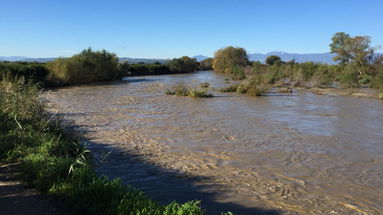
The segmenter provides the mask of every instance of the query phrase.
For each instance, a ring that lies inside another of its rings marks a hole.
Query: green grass
[[[208,88],[210,85],[210,83],[208,82],[204,82],[199,85],[203,88]]]
[[[142,192],[131,187],[123,185],[118,179],[110,180],[106,177],[98,177],[92,167],[90,153],[85,145],[80,142],[78,137],[73,136],[72,132],[63,129],[60,121],[45,111],[45,106],[38,98],[39,90],[36,86],[27,82],[23,78],[7,78],[0,80],[0,138],[0,155],[3,160],[11,162],[17,161],[21,163],[20,169],[22,173],[22,179],[28,184],[37,188],[41,191],[55,195],[66,200],[71,207],[81,214],[106,215],[200,215],[205,214],[198,201],[190,201],[182,204],[174,202],[167,205],[162,205],[152,200]]]
[[[186,87],[184,83],[178,83],[175,85],[171,87],[173,88],[169,89],[166,89],[165,92],[166,95],[188,96],[190,97],[197,98],[210,98],[215,96],[203,89],[202,90],[190,88]]]
[[[231,85],[227,87],[223,88],[220,89],[220,92],[236,92],[239,85],[237,84],[233,84],[235,85]]]
[[[236,92],[242,94],[246,94],[252,96],[260,96],[264,95],[268,92],[271,87],[272,80],[273,76],[271,73],[265,73],[258,75],[254,75],[250,77],[245,81],[244,81],[240,84],[231,85],[225,88],[220,89],[221,92]]]

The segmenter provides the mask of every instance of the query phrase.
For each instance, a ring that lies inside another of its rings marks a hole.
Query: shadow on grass
[[[247,207],[234,203],[230,203],[229,200],[225,200],[224,193],[228,189],[221,185],[205,185],[208,183],[197,183],[203,181],[207,181],[210,179],[205,177],[189,176],[157,166],[144,160],[141,156],[134,154],[119,148],[94,142],[88,141],[90,149],[96,160],[96,170],[98,174],[106,175],[110,178],[120,178],[123,184],[132,186],[143,191],[154,200],[166,205],[174,200],[181,203],[192,200],[202,200],[201,206],[206,210],[208,215],[217,215],[223,212],[231,211],[236,215],[278,215],[283,213],[278,210]],[[103,156],[107,152],[111,152],[105,161],[101,162]]]
[[[45,215],[55,215],[74,214],[74,212],[67,208],[65,204],[60,200],[48,195],[39,193],[33,189],[29,189],[19,182],[16,172],[17,168],[18,168],[16,164],[8,164],[0,163],[0,214],[15,215],[32,215],[36,214]]]

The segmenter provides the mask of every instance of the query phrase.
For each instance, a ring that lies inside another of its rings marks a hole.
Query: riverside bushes
[[[49,72],[45,65],[47,65],[45,63],[29,62],[0,62],[0,80],[5,75],[19,76],[23,76],[32,81],[38,83],[42,83],[46,76]]]
[[[121,76],[118,65],[118,59],[116,55],[105,50],[99,51],[94,51],[90,48],[84,50],[80,53],[69,58],[60,58],[55,60],[48,63],[47,66],[49,70],[49,74],[46,80],[56,85],[60,85],[81,84],[90,83],[100,81],[108,81],[120,78]]]
[[[123,73],[130,76],[147,75],[155,75],[170,74],[172,73],[166,65],[158,64],[129,64],[127,71],[126,71]]]
[[[22,78],[4,78],[0,82],[0,156],[2,160],[13,161],[20,161],[23,180],[43,191],[56,195],[67,200],[73,209],[82,214],[105,215],[135,215],[139,214],[146,215],[200,215],[204,214],[199,201],[192,201],[182,204],[174,202],[168,205],[161,205],[147,197],[144,193],[133,188],[122,185],[118,179],[110,180],[105,177],[98,177],[91,166],[89,150],[69,131],[63,130],[59,120],[45,111],[45,106],[38,97],[39,88]]]

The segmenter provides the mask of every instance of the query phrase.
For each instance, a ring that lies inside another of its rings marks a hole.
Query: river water
[[[208,214],[217,214],[221,211],[228,210],[241,214],[383,214],[383,102],[379,100],[341,96],[317,95],[300,89],[292,94],[272,94],[260,97],[252,97],[231,93],[220,93],[216,89],[228,85],[224,75],[208,71],[189,74],[153,76],[127,77],[123,81],[93,85],[62,88],[45,92],[43,96],[49,101],[50,110],[74,123],[89,141],[90,147],[97,161],[97,167],[100,174],[121,178],[123,182],[143,190],[158,201],[166,203],[172,200],[182,201],[201,199],[203,207],[207,209]],[[215,97],[198,99],[165,95],[164,90],[179,82],[198,87],[201,82],[209,82]]]

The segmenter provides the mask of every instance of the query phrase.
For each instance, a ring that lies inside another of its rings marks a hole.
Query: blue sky
[[[95,49],[105,49],[123,57],[170,58],[186,55],[191,56],[200,54],[212,56],[215,50],[230,45],[243,47],[250,53],[264,53],[272,51],[281,51],[297,53],[311,53],[328,52],[331,36],[336,32],[343,31],[353,35],[370,35],[372,40],[372,45],[383,45],[383,25],[382,21],[383,1],[379,0],[252,0],[195,0],[191,1],[171,0],[124,0],[68,0],[64,1],[48,0],[0,0],[0,56],[54,57],[61,56],[69,56],[90,46]]]

